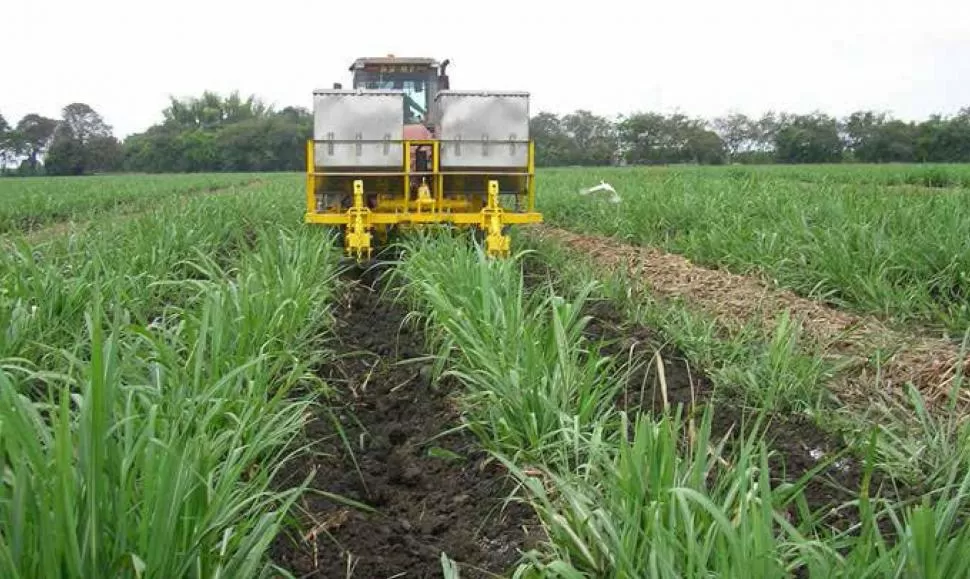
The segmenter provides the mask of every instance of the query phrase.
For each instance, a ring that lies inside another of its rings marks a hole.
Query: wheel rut
[[[477,447],[473,435],[462,431],[445,434],[460,424],[460,415],[450,395],[454,385],[446,382],[431,384],[430,362],[424,361],[424,339],[420,331],[402,324],[407,312],[379,296],[377,274],[369,274],[352,281],[346,294],[335,307],[337,360],[323,370],[323,376],[337,391],[338,400],[318,410],[307,429],[312,457],[289,474],[295,484],[314,473],[310,487],[369,505],[375,512],[365,512],[312,492],[306,494],[294,509],[301,535],[280,535],[272,551],[274,561],[298,577],[442,577],[442,553],[458,564],[462,577],[491,577],[507,572],[532,544],[537,522],[531,509],[521,503],[504,501],[515,490],[505,472]]]
[[[876,396],[905,401],[905,385],[911,383],[918,387],[934,411],[949,412],[949,399],[962,376],[970,374],[970,355],[961,351],[960,344],[919,333],[892,329],[875,317],[851,313],[813,299],[802,297],[789,290],[776,288],[757,278],[699,266],[682,256],[651,247],[631,245],[603,235],[582,234],[548,225],[537,225],[529,234],[533,239],[553,242],[581,259],[587,259],[600,271],[624,272],[631,281],[631,291],[666,301],[684,301],[694,308],[716,318],[721,326],[732,333],[754,321],[759,321],[768,337],[775,331],[777,316],[785,312],[802,323],[801,339],[820,346],[829,358],[845,361],[846,367],[832,384],[832,390],[844,403],[864,411]],[[957,410],[970,415],[970,389],[958,390]]]
[[[629,320],[616,302],[600,299],[587,302],[582,311],[590,320],[584,332],[586,339],[597,345],[593,355],[608,356],[621,362],[635,360],[641,362],[625,377],[626,385],[617,402],[618,407],[632,414],[643,412],[658,415],[681,404],[687,414],[697,421],[706,406],[714,407],[710,434],[715,441],[725,440],[725,454],[729,455],[744,442],[739,437],[751,423],[756,410],[715,395],[715,386],[711,379],[692,363],[687,355],[667,343],[657,330]],[[811,509],[818,512],[841,506],[842,510],[829,516],[826,522],[843,530],[858,522],[857,508],[845,508],[846,503],[857,498],[864,479],[864,465],[852,454],[829,465],[826,460],[843,452],[846,447],[840,436],[822,430],[808,418],[801,415],[772,413],[760,430],[769,453],[769,474],[773,484],[792,483],[822,465],[822,469],[804,487],[804,498]],[[556,286],[556,274],[539,256],[525,261],[526,286],[535,289],[546,282]],[[893,488],[880,473],[873,473],[871,492],[878,496],[885,494],[896,499],[918,493],[918,489]],[[888,521],[883,521],[883,532],[889,535],[891,530]],[[788,512],[795,520],[796,508],[789,506]]]

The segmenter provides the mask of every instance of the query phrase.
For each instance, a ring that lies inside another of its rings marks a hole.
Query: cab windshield
[[[402,77],[398,75],[362,74],[356,79],[355,88],[386,90],[404,90],[405,96],[404,123],[409,124],[422,122],[427,116],[429,93],[426,79],[413,76]]]

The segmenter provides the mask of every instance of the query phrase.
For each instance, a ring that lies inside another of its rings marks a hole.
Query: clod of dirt
[[[462,578],[487,577],[508,572],[534,540],[530,535],[538,524],[533,512],[521,503],[503,501],[513,490],[509,477],[478,449],[472,435],[461,432],[435,438],[459,423],[445,384],[430,386],[431,367],[395,363],[421,355],[422,336],[401,325],[405,313],[378,297],[372,287],[362,285],[351,291],[347,305],[337,311],[338,357],[324,376],[343,394],[343,428],[353,452],[349,452],[326,415],[320,414],[309,429],[319,458],[302,466],[293,478],[300,479],[317,469],[311,486],[373,506],[377,513],[362,512],[321,496],[308,494],[297,509],[306,537],[277,539],[272,554],[276,563],[300,577],[416,578],[441,576],[442,552],[460,565]]]
[[[430,386],[432,381],[433,365],[427,364],[421,367],[418,375],[419,381],[422,386]]]

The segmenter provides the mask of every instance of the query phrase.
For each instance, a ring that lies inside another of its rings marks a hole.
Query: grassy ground
[[[336,261],[327,237],[301,227],[287,186],[265,186],[228,198],[197,198],[185,203],[163,201],[149,214],[102,224],[93,230],[35,245],[22,242],[0,257],[0,451],[6,474],[0,489],[0,569],[5,577],[74,576],[257,576],[267,567],[265,554],[302,482],[294,489],[275,490],[269,483],[289,457],[289,444],[301,432],[307,410],[322,385],[311,370],[328,359],[319,341],[327,335]],[[281,224],[280,215],[296,217]]]
[[[555,246],[541,247],[529,260],[491,261],[449,236],[407,237],[383,298],[407,308],[434,358],[428,381],[451,385],[464,426],[520,486],[516,498],[535,511],[546,534],[514,567],[517,577],[884,576],[969,577],[970,430],[958,417],[930,415],[915,396],[909,408],[915,426],[837,413],[824,393],[834,370],[789,327],[725,336],[711,317],[630,294],[622,276],[605,277]],[[272,572],[266,554],[309,479],[280,490],[274,475],[299,456],[291,451],[319,394],[328,392],[320,366],[336,366],[325,344],[334,315],[338,265],[329,236],[301,224],[303,197],[299,175],[272,176],[224,195],[182,195],[247,182],[252,176],[199,176],[64,181],[48,180],[38,190],[0,182],[0,195],[13,200],[0,267],[0,452],[6,474],[0,488],[0,568],[5,576],[254,576]],[[966,190],[936,186],[935,193],[889,190],[886,185],[923,179],[922,168],[823,169],[747,168],[552,170],[540,172],[540,209],[554,225],[604,233],[686,254],[697,261],[772,277],[780,284],[907,325],[939,324],[955,334],[968,326],[967,291]],[[95,218],[79,232],[37,240],[15,235],[39,225]],[[382,385],[403,405],[403,388],[428,397],[427,384],[396,363],[402,380]],[[624,196],[620,206],[574,194],[604,178]],[[814,458],[815,430],[836,418],[837,445]],[[362,380],[348,389],[367,388],[374,367],[361,367]],[[447,577],[454,565],[444,548],[440,558]],[[587,317],[600,303],[615,314]],[[823,476],[834,475],[840,487],[832,491]],[[664,361],[672,350],[687,362]]]
[[[964,234],[970,227],[970,189],[938,189],[936,193],[903,194],[870,182],[889,179],[899,168],[842,169],[768,168],[733,168],[548,170],[541,175],[539,190],[540,207],[549,223],[579,231],[613,235],[633,243],[651,245],[682,254],[696,262],[741,273],[759,274],[799,293],[860,312],[871,313],[903,325],[934,326],[959,340],[970,326],[970,239]],[[616,187],[622,196],[621,203],[578,195],[577,190],[597,184],[602,178]],[[802,174],[818,179],[809,185],[794,178]],[[827,176],[839,174],[838,184]]]
[[[868,184],[896,187],[903,186],[936,188],[957,187],[970,187],[970,165],[948,164],[894,164],[878,165],[856,164],[832,165],[763,166],[739,168],[735,167],[725,170],[736,173],[744,171],[761,173],[784,179],[803,181],[811,183],[841,183],[853,185]],[[721,168],[712,168],[713,172],[726,171]]]
[[[596,345],[583,338],[583,328],[590,321],[582,315],[589,287],[562,296],[545,290],[525,291],[521,270],[514,262],[494,263],[449,239],[427,239],[408,242],[405,257],[396,269],[401,297],[420,316],[448,371],[462,380],[468,425],[523,484],[526,499],[540,514],[550,538],[544,548],[532,553],[518,572],[524,577],[754,576],[775,577],[804,573],[814,576],[964,576],[970,571],[957,553],[970,547],[970,536],[960,522],[970,508],[970,477],[966,472],[968,446],[957,444],[919,506],[873,494],[870,484],[872,454],[867,459],[861,483],[845,503],[814,512],[804,494],[815,472],[785,484],[776,484],[769,466],[769,447],[757,429],[739,425],[731,446],[713,433],[719,406],[706,406],[697,414],[693,408],[663,404],[647,412],[615,404],[629,383],[623,366],[592,354]],[[845,510],[857,513],[841,525]]]
[[[203,193],[251,182],[262,177],[254,174],[193,174],[189,175],[134,175],[114,176],[0,179],[0,233],[31,231],[50,224],[71,220],[88,219],[101,212],[121,206],[147,208],[169,197],[190,193]]]

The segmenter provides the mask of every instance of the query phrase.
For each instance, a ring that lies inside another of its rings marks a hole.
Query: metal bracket
[[[369,217],[370,211],[364,204],[363,180],[354,180],[353,185],[353,204],[347,211],[349,219],[345,234],[345,250],[347,255],[354,257],[359,261],[365,258],[370,259],[372,252]]]
[[[334,155],[334,132],[327,132],[327,153],[330,157]]]
[[[500,192],[498,180],[489,180],[488,185],[486,206],[482,209],[480,226],[486,234],[485,242],[487,255],[491,257],[508,257],[510,253],[510,237],[503,234],[503,210],[499,203]]]
[[[355,148],[356,156],[361,157],[363,151],[362,146],[363,146],[361,142],[363,138],[362,132],[357,132],[355,138],[357,142]]]

